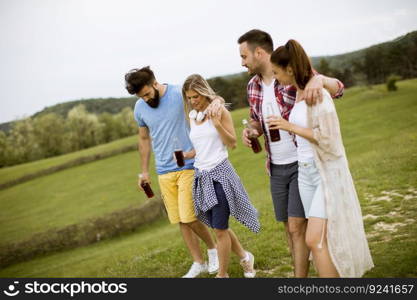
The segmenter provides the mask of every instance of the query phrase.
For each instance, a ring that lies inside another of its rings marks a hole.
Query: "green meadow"
[[[417,79],[398,82],[397,92],[387,92],[385,86],[355,87],[347,90],[342,98],[336,101],[345,146],[352,174],[361,203],[365,227],[375,266],[365,277],[417,277],[417,228],[416,224],[417,194]],[[145,195],[136,188],[140,157],[135,150],[41,177],[0,191],[0,244],[14,243],[46,230],[70,225],[145,201]],[[86,246],[41,256],[0,269],[0,277],[180,277],[188,270],[191,261],[177,227],[171,225],[163,218],[124,234]],[[286,242],[283,225],[275,221],[269,187],[269,179],[264,169],[265,153],[256,154],[242,145],[239,138],[237,148],[229,151],[229,156],[260,215],[262,229],[259,234],[253,234],[234,220],[230,223],[243,245],[255,255],[255,265],[258,277],[292,277],[291,261]],[[0,181],[63,162],[64,156],[0,170]],[[248,117],[248,108],[232,112],[238,136],[242,129],[241,120]],[[233,277],[244,277],[237,260],[233,257],[229,274]],[[135,136],[111,143],[112,147],[120,147],[119,143],[135,143]],[[82,151],[100,152],[110,144]],[[153,176],[153,187],[158,193],[157,178]],[[83,154],[77,153],[67,154],[74,158]],[[317,276],[312,266],[310,276]]]

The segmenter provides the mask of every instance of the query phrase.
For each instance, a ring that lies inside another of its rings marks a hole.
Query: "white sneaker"
[[[203,264],[197,263],[199,262],[194,262],[189,270],[182,278],[194,278],[201,274],[202,273],[208,272],[208,269],[207,264],[205,261]]]
[[[219,262],[218,258],[217,249],[213,248],[214,249],[209,249],[207,250],[208,256],[208,270],[209,274],[213,274],[218,272],[219,266]]]
[[[246,250],[247,256],[250,258],[247,260],[242,260],[240,261],[240,265],[242,266],[244,273],[244,277],[247,278],[254,278],[256,274],[256,270],[254,268],[254,258],[253,254],[247,251]]]

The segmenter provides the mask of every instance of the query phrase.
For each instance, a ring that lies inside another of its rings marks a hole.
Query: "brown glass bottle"
[[[173,141],[174,145],[174,154],[177,164],[178,167],[183,167],[185,164],[184,157],[181,145],[180,144],[179,139],[176,137],[175,136]]]
[[[280,140],[280,136],[279,129],[269,129],[269,125],[268,125],[270,140],[271,138],[271,142],[276,142]],[[274,111],[271,103],[269,103],[268,102],[266,110],[267,108],[266,114],[267,118],[268,118],[274,115]]]
[[[145,182],[144,181],[141,185],[144,190],[144,191],[148,198],[150,198],[154,197],[154,194],[152,188],[151,188],[149,183]]]
[[[178,150],[174,151],[174,152],[178,167],[183,167],[185,164],[183,152],[182,150]]]
[[[270,131],[269,129],[270,139],[271,137],[271,142],[276,142],[280,140],[280,136],[279,129],[271,129]]]
[[[249,138],[251,142],[251,146],[254,153],[258,153],[262,151],[262,148],[260,143],[258,139],[259,138],[253,137],[249,137]]]
[[[141,182],[141,184],[140,184],[148,198],[150,198],[154,197],[154,194],[152,189],[149,183],[147,182]],[[139,174],[139,179],[142,179],[143,178],[142,174]]]
[[[251,147],[254,153],[258,153],[262,151],[262,148],[260,143],[256,135],[253,134],[253,129],[246,119],[243,119],[242,122],[244,126],[250,130],[248,137],[251,142]]]

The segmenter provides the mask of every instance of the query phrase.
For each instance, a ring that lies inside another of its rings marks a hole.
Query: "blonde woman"
[[[272,129],[278,128],[296,134],[298,163],[299,163],[298,180],[300,195],[308,222],[306,234],[306,242],[313,254],[313,259],[320,277],[360,277],[368,270],[372,268],[373,264],[364,229],[360,205],[349,169],[343,144],[336,110],[332,99],[327,91],[323,89],[323,102],[313,106],[308,106],[303,99],[299,97],[313,74],[310,61],[304,50],[299,43],[291,39],[285,45],[278,48],[273,52],[270,59],[274,76],[282,85],[293,85],[297,87],[297,98],[289,118],[289,122],[282,118],[271,118],[267,121]]]
[[[260,226],[257,216],[257,212],[250,202],[249,198],[237,174],[228,159],[227,147],[236,148],[236,136],[230,112],[224,106],[220,114],[208,116],[204,113],[211,101],[216,95],[205,79],[197,73],[188,77],[183,86],[182,91],[186,112],[189,117],[190,127],[190,137],[194,150],[183,154],[185,158],[195,157],[194,167],[195,167],[193,194],[196,215],[203,222],[214,229],[217,239],[217,248],[219,260],[219,270],[216,278],[225,278],[230,277],[227,273],[231,250],[240,258],[240,263],[243,269],[245,277],[250,278],[255,277],[254,260],[253,254],[245,250],[240,243],[236,235],[229,227],[228,221],[230,214],[254,232],[259,232]]]

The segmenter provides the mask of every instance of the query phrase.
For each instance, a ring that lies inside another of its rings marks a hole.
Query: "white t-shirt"
[[[297,125],[304,128],[308,128],[307,121],[307,106],[305,101],[300,101],[295,103],[289,117],[289,122]],[[303,162],[310,162],[314,157],[312,146],[308,140],[300,136],[296,135],[297,147],[297,151],[298,161]]]
[[[268,137],[270,146],[272,163],[277,165],[288,164],[292,163],[297,161],[297,149],[293,141],[292,136],[288,134],[288,132],[283,130],[279,130],[280,134],[280,140],[276,142],[271,142],[269,134],[269,129],[267,131],[267,137]],[[274,82],[273,80],[269,86],[262,82],[263,95],[262,110],[263,118],[266,119],[267,117],[267,109],[269,105],[272,108],[273,114],[277,116],[281,116],[280,109],[275,97]],[[268,129],[268,125],[265,122],[265,127]]]

